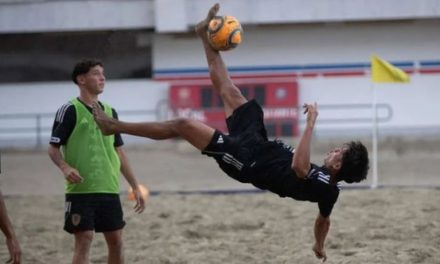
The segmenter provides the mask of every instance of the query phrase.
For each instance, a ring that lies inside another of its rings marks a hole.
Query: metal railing
[[[45,145],[50,135],[55,113],[19,113],[15,114],[0,114],[0,148],[12,148],[15,146],[23,146],[27,148],[34,148],[39,149]],[[372,121],[372,112],[369,112],[372,108],[371,104],[342,104],[326,105],[319,105],[320,116],[319,121],[320,124],[350,124],[367,123]],[[168,119],[169,108],[167,100],[162,100],[157,103],[154,109],[144,110],[135,110],[117,111],[121,120],[142,121],[148,120],[157,121]],[[379,115],[377,121],[381,123],[391,121],[393,114],[391,106],[387,104],[378,104],[377,107]],[[345,113],[350,113],[350,115],[339,115],[334,112],[331,118],[325,117],[325,113],[328,113],[332,111],[339,111]],[[304,118],[300,114],[299,122],[304,122]],[[27,141],[20,145],[20,140]],[[298,112],[303,111],[299,107]],[[320,115],[324,113],[324,118]],[[357,116],[356,113],[362,113]]]
[[[373,116],[372,104],[322,104],[318,104],[318,111],[323,113],[331,111],[337,111],[343,110],[347,113],[351,113],[355,112],[358,113],[362,111],[363,115],[351,116],[347,116],[342,115],[334,118],[323,118],[319,117],[319,123],[367,123],[372,122]],[[388,104],[377,104],[377,122],[382,123],[388,122],[392,119],[393,115],[393,111],[392,107]],[[302,108],[299,108],[298,111],[302,111]],[[369,110],[371,112],[365,112]]]
[[[32,148],[39,149],[48,144],[48,140],[52,129],[53,122],[56,114],[54,113],[22,113],[0,114],[0,148]],[[133,119],[141,121],[149,120],[154,121],[167,119],[168,115],[168,100],[160,100],[153,109],[141,110],[128,110],[118,111],[118,116],[123,119]]]

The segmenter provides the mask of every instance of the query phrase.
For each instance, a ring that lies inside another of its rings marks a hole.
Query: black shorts
[[[125,222],[123,219],[123,213],[121,204],[119,194],[103,194],[98,193],[94,194],[66,194],[65,209],[65,219],[64,230],[70,233],[74,233],[77,231],[82,231],[93,230],[96,232],[108,232],[121,229],[125,226]]]
[[[222,170],[231,177],[241,182],[250,182],[246,175],[246,171],[252,164],[255,148],[262,142],[267,141],[267,134],[263,120],[263,112],[260,106],[254,99],[235,109],[233,113],[226,121],[229,132],[229,136],[217,130],[216,130],[209,144],[202,153],[208,156],[215,158]]]
[[[264,124],[264,116],[263,111],[261,107],[255,100],[251,100],[242,105],[236,109],[234,111],[231,116],[226,119],[226,122],[230,136],[239,136],[245,133],[253,133],[257,134],[267,141],[267,133]]]

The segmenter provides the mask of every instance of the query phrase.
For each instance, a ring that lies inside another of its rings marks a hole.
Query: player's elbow
[[[297,177],[302,179],[306,178],[306,177],[308,173],[308,168],[303,167],[305,166],[300,166],[294,163],[292,164],[292,168],[295,173]]]
[[[58,151],[59,151],[59,148],[51,144],[50,143],[47,150],[47,154],[51,157]]]

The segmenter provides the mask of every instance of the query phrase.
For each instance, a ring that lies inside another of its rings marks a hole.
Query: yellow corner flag
[[[371,77],[373,82],[378,83],[396,83],[409,82],[410,80],[409,76],[402,70],[394,66],[388,62],[376,56],[371,56]]]

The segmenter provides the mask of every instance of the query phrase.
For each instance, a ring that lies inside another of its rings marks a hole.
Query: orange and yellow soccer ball
[[[232,49],[236,47],[241,43],[243,31],[240,23],[235,17],[231,16],[216,16],[209,22],[208,29],[208,39],[211,46],[216,50],[222,51],[226,51]]]

